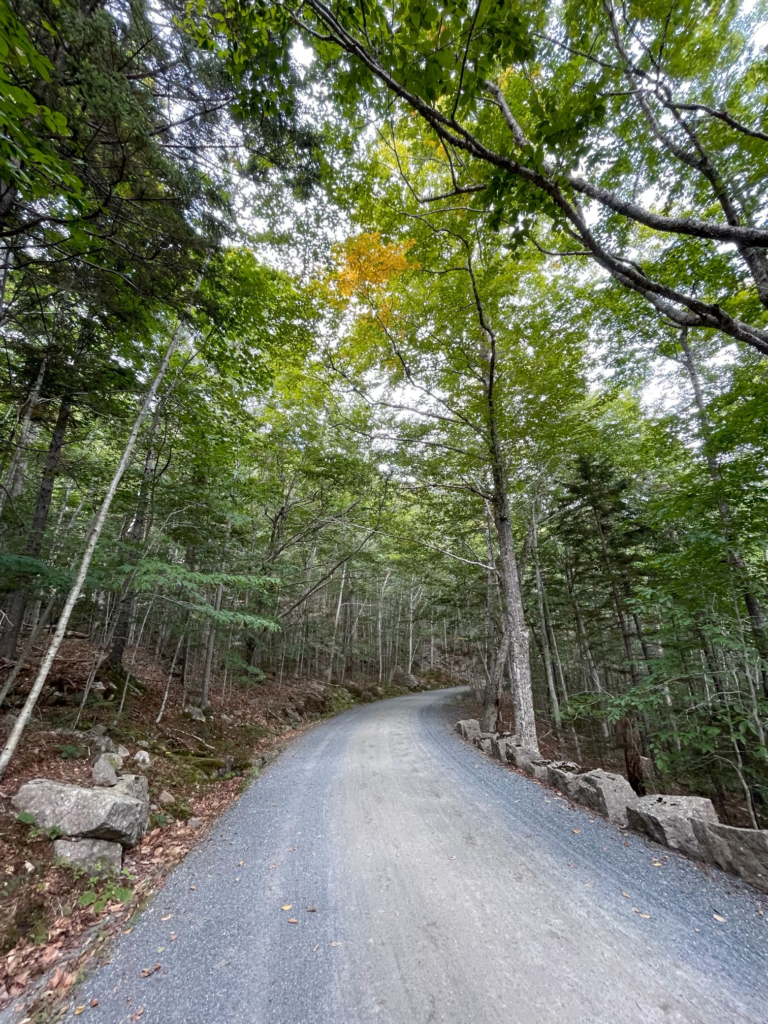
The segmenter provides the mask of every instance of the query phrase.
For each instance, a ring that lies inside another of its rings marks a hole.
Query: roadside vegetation
[[[115,4],[0,0],[0,701],[5,743],[0,759],[3,798],[34,775],[86,782],[93,751],[78,735],[100,725],[130,750],[148,743],[155,792],[174,787],[175,812],[155,812],[150,849],[195,836],[181,821],[227,803],[267,746],[300,721],[421,686],[470,685],[484,732],[512,731],[526,748],[626,773],[635,789],[710,796],[725,824],[768,828],[768,507],[766,503],[768,304],[766,29],[760,5],[518,5],[514,0],[343,4],[308,0]],[[37,841],[8,807],[5,951],[49,933],[54,885],[27,914],[13,894]],[[62,921],[83,893],[60,894]]]

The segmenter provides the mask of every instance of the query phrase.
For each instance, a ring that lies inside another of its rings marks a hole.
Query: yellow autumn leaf
[[[292,904],[284,904],[281,909],[285,911],[292,909]]]
[[[380,231],[360,234],[347,240],[334,250],[336,269],[331,277],[331,281],[345,299],[355,295],[367,297],[384,287],[391,279],[403,273],[406,269],[417,265],[408,261],[407,254],[416,242],[412,239],[389,243],[382,242]]]

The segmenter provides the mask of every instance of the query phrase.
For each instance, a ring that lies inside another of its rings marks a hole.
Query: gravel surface
[[[115,949],[112,962],[96,970],[75,994],[74,1006],[87,1006],[77,1020],[97,1024],[138,1021],[142,1024],[502,1024],[765,1024],[768,1018],[768,916],[758,914],[766,900],[733,878],[695,864],[605,822],[475,751],[452,731],[458,690],[423,693],[358,708],[309,730],[270,767],[181,866]],[[158,963],[162,968],[144,979],[140,972]]]

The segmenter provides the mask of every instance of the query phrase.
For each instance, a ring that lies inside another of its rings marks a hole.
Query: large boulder
[[[418,679],[409,672],[404,671],[401,666],[396,666],[393,672],[391,681],[397,686],[404,687],[408,689],[420,689],[421,685]]]
[[[512,743],[508,741],[506,749],[507,755],[507,760],[528,775],[543,782],[548,782],[547,766],[551,763],[534,749]]]
[[[319,692],[312,691],[305,695],[304,704],[305,714],[321,714],[324,710],[324,698],[323,691]]]
[[[576,800],[580,767],[573,762],[561,761],[552,763],[547,766],[547,780],[550,785],[559,790],[570,799]]]
[[[628,826],[644,833],[657,842],[696,859],[707,859],[693,831],[693,819],[697,818],[718,824],[716,811],[711,801],[705,797],[650,795],[638,799],[627,807]]]
[[[491,754],[491,745],[492,741],[495,737],[494,734],[484,733],[480,732],[472,737],[472,743],[486,754]]]
[[[532,777],[543,783],[548,784],[549,780],[548,770],[550,762],[546,759],[542,758],[541,760],[532,763],[530,773]]]
[[[324,698],[326,691],[326,687],[319,683],[310,683],[304,701],[306,711],[317,713],[322,713],[325,709],[325,702]]]
[[[636,803],[638,798],[629,783],[622,775],[598,769],[580,775],[574,791],[574,799],[617,824],[626,827],[628,823],[627,807]]]
[[[506,753],[508,741],[508,737],[493,737],[491,740],[491,754],[499,760],[506,762]]]
[[[761,890],[768,892],[768,830],[755,830],[734,827],[699,818],[692,818],[691,822],[694,834],[705,860],[712,862],[722,869],[735,874]]]
[[[480,725],[478,720],[470,719],[468,720],[462,720],[456,723],[455,729],[465,739],[472,741],[476,735],[479,735],[480,731]]]
[[[59,839],[54,842],[54,852],[55,856],[64,860],[73,866],[87,871],[90,876],[101,877],[117,873],[121,870],[123,848],[120,843],[96,839]]]
[[[36,779],[24,784],[11,801],[17,810],[31,812],[37,826],[45,829],[58,828],[65,836],[101,839],[133,846],[144,833],[147,822],[147,805],[140,800],[121,791],[116,786],[109,789],[85,789],[77,786],[44,779]]]

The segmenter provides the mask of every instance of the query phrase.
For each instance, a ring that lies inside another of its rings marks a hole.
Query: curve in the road
[[[454,690],[408,696],[356,709],[308,731],[269,768],[177,870],[129,934],[121,936],[109,964],[96,970],[77,992],[74,1006],[99,1002],[76,1019],[93,1024],[484,1024],[761,1024],[768,1022],[768,934],[757,894],[733,878],[700,867],[577,809],[547,789],[482,756],[452,732]],[[140,971],[158,962],[163,969],[143,979]]]

